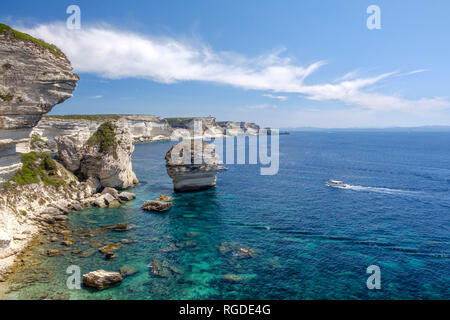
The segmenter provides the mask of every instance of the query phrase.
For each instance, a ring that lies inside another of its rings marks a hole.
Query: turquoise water
[[[8,298],[38,298],[45,292],[49,298],[56,294],[69,294],[72,299],[450,299],[450,265],[450,133],[371,133],[353,132],[321,133],[295,133],[280,137],[280,170],[276,176],[261,176],[257,165],[227,165],[229,170],[218,174],[217,188],[206,191],[184,194],[173,194],[171,181],[165,171],[164,154],[172,144],[168,142],[136,145],[132,166],[142,184],[132,190],[138,198],[117,209],[91,209],[71,214],[69,224],[76,229],[96,228],[125,221],[134,226],[131,231],[101,233],[92,238],[79,240],[70,248],[89,251],[91,242],[116,243],[124,239],[136,239],[136,243],[123,245],[116,253],[117,259],[105,260],[99,252],[85,258],[67,251],[61,256],[45,258],[36,253],[34,258],[42,263],[37,267],[31,267],[27,272],[47,270],[50,276],[11,293]],[[120,286],[100,292],[85,289],[67,290],[65,269],[70,265],[80,265],[83,274],[97,269],[116,270],[127,264],[139,269],[139,273],[125,279]],[[173,209],[165,214],[153,214],[139,210],[143,202],[165,193],[175,197]],[[152,259],[164,260],[181,271],[166,278],[157,278],[151,275],[147,266]],[[220,252],[218,248],[222,242],[232,242],[239,247],[252,248],[256,253],[252,259],[242,259]],[[366,286],[366,268],[373,263],[381,268],[381,290],[368,290]],[[334,189],[324,185],[329,178],[343,180],[352,186],[348,189]],[[243,275],[245,279],[235,284],[220,279],[225,274]],[[46,248],[62,248],[58,243],[46,245]]]

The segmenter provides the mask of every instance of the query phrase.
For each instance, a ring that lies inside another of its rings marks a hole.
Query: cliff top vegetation
[[[22,40],[26,42],[30,42],[35,44],[45,49],[50,51],[51,53],[57,57],[65,57],[64,53],[59,49],[55,46],[51,44],[49,44],[39,39],[37,39],[29,35],[13,29],[10,26],[0,23],[0,34],[7,34],[17,39]]]
[[[118,143],[116,140],[116,134],[115,130],[117,129],[117,125],[110,121],[102,123],[89,139],[87,143],[94,144],[98,144],[100,148],[100,152],[104,154],[108,153],[112,151],[115,158],[116,156],[116,150]]]
[[[5,183],[4,187],[9,188],[18,185],[32,184],[42,182],[46,185],[61,185],[65,183],[64,177],[58,174],[58,167],[56,161],[54,160],[46,153],[31,152],[22,155],[21,160],[22,164],[22,168],[18,171],[15,174],[10,180]]]

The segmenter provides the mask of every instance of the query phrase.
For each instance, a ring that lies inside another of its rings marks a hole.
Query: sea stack
[[[132,168],[131,156],[134,150],[131,133],[125,128],[119,128],[116,121],[106,121],[100,125],[94,133],[86,140],[75,135],[69,136],[60,136],[55,139],[58,147],[58,153],[59,157],[66,167],[86,178],[94,177],[99,180],[102,187],[109,187],[119,189],[125,189],[139,183]]]
[[[216,173],[220,162],[216,153],[214,144],[207,143],[200,141],[185,141],[177,144],[170,148],[165,157],[166,161],[166,168],[168,175],[173,179],[174,189],[177,192],[189,192],[203,190],[215,187],[216,183]]]

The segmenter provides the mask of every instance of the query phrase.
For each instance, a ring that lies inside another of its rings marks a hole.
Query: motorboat
[[[343,188],[347,187],[347,183],[346,185],[343,181],[335,180],[332,179],[327,182],[327,186],[338,188]]]

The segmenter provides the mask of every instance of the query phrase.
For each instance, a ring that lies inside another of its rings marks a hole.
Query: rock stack
[[[216,173],[220,162],[216,153],[214,144],[207,143],[200,141],[188,141],[179,143],[170,148],[165,157],[166,163],[166,168],[168,175],[173,179],[174,189],[177,192],[189,192],[208,189],[216,186]]]
[[[96,131],[87,139],[75,135],[61,136],[56,139],[59,157],[66,167],[73,172],[78,173],[85,178],[93,177],[98,179],[102,187],[110,187],[118,189],[125,189],[139,183],[132,169],[131,156],[134,149],[132,137],[128,130],[117,126],[116,122],[112,121],[108,121],[100,125]]]

